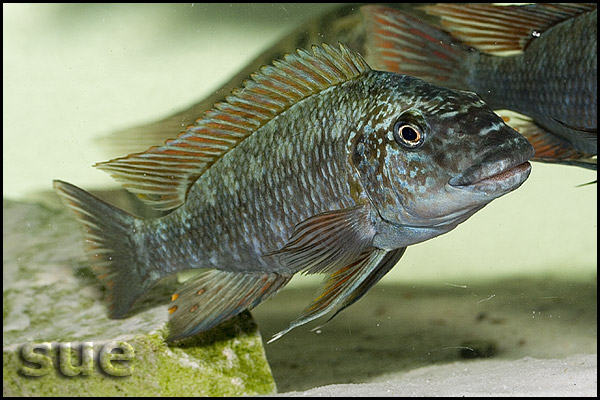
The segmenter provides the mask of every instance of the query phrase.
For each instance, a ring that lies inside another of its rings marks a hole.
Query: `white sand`
[[[563,279],[523,276],[519,278],[471,282],[461,287],[442,284],[403,285],[384,281],[374,287],[365,297],[315,332],[310,331],[325,320],[297,328],[274,343],[264,346],[280,393],[299,395],[396,395],[433,396],[518,395],[595,396],[597,389],[597,285],[594,277],[580,281]],[[253,313],[265,341],[297,316],[315,292],[315,287],[291,287],[258,307]],[[484,358],[467,358],[474,353],[468,349],[476,349]]]
[[[469,363],[454,363],[449,365],[420,368],[408,373],[388,376],[375,383],[336,385],[320,387],[301,392],[288,392],[284,396],[339,397],[399,397],[440,397],[444,396],[453,397],[498,397],[502,396],[521,397],[592,397],[597,396],[597,357],[593,355],[578,355],[562,360],[538,360],[529,358],[513,361],[480,361]]]

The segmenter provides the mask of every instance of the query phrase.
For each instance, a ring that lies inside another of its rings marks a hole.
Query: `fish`
[[[530,174],[533,148],[523,136],[508,126],[475,93],[442,88],[407,75],[373,70],[359,53],[340,43],[338,48],[325,43],[312,46],[312,52],[300,49],[262,68],[184,131],[161,146],[96,164],[149,206],[169,213],[159,218],[142,218],[125,212],[64,181],[54,180],[54,190],[82,224],[87,254],[96,275],[106,288],[110,318],[125,318],[134,303],[162,279],[195,268],[198,274],[181,284],[170,298],[168,343],[205,331],[269,298],[283,288],[296,273],[325,274],[324,284],[304,312],[270,340],[276,340],[292,329],[334,311],[333,317],[359,299],[399,261],[408,246],[447,233],[493,200],[520,187]]]
[[[537,4],[502,6],[490,4],[441,4],[423,6],[425,12],[440,19],[441,27],[420,20],[417,16],[389,7],[370,5],[361,7],[365,20],[367,59],[376,68],[415,76],[449,88],[475,91],[514,128],[527,137],[537,151],[533,161],[571,165],[597,170],[597,4]]]

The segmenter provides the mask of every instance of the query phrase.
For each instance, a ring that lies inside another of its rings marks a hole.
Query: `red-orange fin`
[[[346,296],[342,304],[328,320],[329,322],[331,320],[346,308],[353,304],[361,298],[388,272],[393,268],[403,255],[406,250],[406,247],[404,247],[387,252],[384,257],[380,262],[376,270],[371,273],[353,290]]]
[[[368,5],[361,7],[365,22],[367,56],[374,68],[418,77],[447,87],[458,88],[464,88],[468,86],[463,80],[469,75],[464,62],[468,56],[469,48],[454,38],[449,34],[413,16],[394,8],[376,5]]]
[[[535,154],[532,160],[538,162],[553,163],[567,165],[572,165],[595,170],[597,169],[597,159],[595,155],[588,154],[575,150],[572,144],[561,138],[545,130],[528,117],[508,110],[498,110],[495,112],[502,117],[505,122],[520,133],[531,143],[535,150]]]
[[[540,36],[551,27],[565,20],[586,12],[596,9],[596,4],[592,3],[511,5],[505,6],[490,4],[470,4],[440,3],[435,5],[424,6],[423,9],[429,14],[439,16],[443,27],[455,37],[467,45],[486,53],[494,53],[506,51],[523,51],[531,41]]]
[[[272,273],[250,273],[232,272],[217,270],[204,271],[185,282],[180,290],[172,296],[172,301],[169,308],[169,334],[168,341],[178,340],[209,329],[247,309],[251,309],[274,294],[290,281],[291,277]]]

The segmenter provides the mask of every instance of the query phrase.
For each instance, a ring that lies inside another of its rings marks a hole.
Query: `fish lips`
[[[533,152],[516,152],[508,156],[500,154],[496,154],[486,158],[481,162],[468,168],[463,172],[455,176],[449,180],[448,184],[453,187],[460,189],[467,189],[471,191],[490,193],[505,193],[515,189],[521,185],[528,177],[531,171],[531,164],[527,161],[533,156]]]

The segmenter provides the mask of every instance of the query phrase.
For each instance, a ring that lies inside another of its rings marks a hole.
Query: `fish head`
[[[446,89],[426,83],[418,79],[398,74],[379,73],[383,74],[364,123],[360,125],[351,142],[351,162],[358,173],[364,191],[379,215],[375,244],[382,248],[398,248],[426,240],[451,230],[493,200],[519,187],[529,177],[531,166],[528,161],[534,154],[533,148],[524,137],[504,123],[476,93]]]

